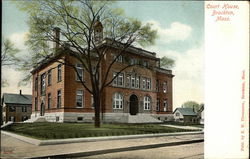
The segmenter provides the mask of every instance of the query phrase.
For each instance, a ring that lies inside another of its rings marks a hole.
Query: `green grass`
[[[44,140],[45,139],[55,139],[74,138],[87,137],[110,136],[128,135],[141,134],[164,133],[179,132],[190,131],[192,130],[187,130],[174,128],[163,126],[156,124],[102,124],[100,128],[95,128],[93,124],[81,123],[15,123],[8,126],[3,129],[3,130],[30,137]]]

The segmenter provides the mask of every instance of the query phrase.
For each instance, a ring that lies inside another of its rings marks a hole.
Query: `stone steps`
[[[41,122],[48,122],[44,116],[40,116],[38,117],[29,119],[25,121],[24,122],[24,123],[28,123]]]
[[[129,115],[128,118],[128,123],[161,123],[162,121],[157,119],[153,117],[149,114],[138,114],[136,115]]]

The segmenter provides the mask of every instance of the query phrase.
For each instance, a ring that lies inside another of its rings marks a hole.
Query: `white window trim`
[[[131,77],[131,88],[135,88],[136,86],[136,78],[133,74]],[[134,85],[133,86],[133,84],[134,84]]]
[[[157,105],[156,110],[159,111],[160,111],[160,99],[158,97],[157,101]]]
[[[150,96],[144,96],[144,110],[150,110],[151,103],[151,99]]]
[[[77,72],[74,73],[76,74],[76,81],[80,81],[80,79],[77,74],[77,73],[78,72],[79,73],[80,76],[80,73],[78,71],[79,70],[81,70],[82,74],[81,77],[82,75],[82,82],[84,78],[84,71],[83,66],[77,66],[79,65],[83,65],[79,63],[77,63],[76,66],[75,65]]]
[[[163,82],[163,93],[167,93],[167,82]]]
[[[124,74],[123,73],[119,73],[119,75],[117,77],[117,86],[123,86],[124,84]],[[120,82],[120,78],[121,80],[121,85]]]
[[[123,99],[123,95],[120,93],[116,92],[113,96],[113,103],[112,101],[113,107],[112,105],[113,109],[123,109],[123,102],[124,104]],[[118,102],[118,106],[117,108],[116,102]]]
[[[167,100],[165,100],[164,99],[163,104],[163,108],[166,113],[168,105]]]
[[[76,93],[76,108],[83,108],[84,106],[84,91],[83,90],[77,90]],[[80,96],[81,95],[82,99],[82,106],[77,106],[77,96],[79,95]],[[77,91],[81,91],[81,94],[80,94],[77,93],[79,92]]]

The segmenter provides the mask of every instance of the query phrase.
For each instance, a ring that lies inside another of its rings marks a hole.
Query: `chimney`
[[[53,48],[58,49],[59,48],[60,34],[60,28],[59,27],[55,27],[54,29],[53,27],[53,37],[54,43],[53,44]]]
[[[20,89],[19,94],[22,95],[22,90],[21,91]]]

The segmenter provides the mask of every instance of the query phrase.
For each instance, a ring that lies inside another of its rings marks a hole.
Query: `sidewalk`
[[[146,149],[158,147],[178,145],[204,141],[204,136],[202,132],[198,134],[187,135],[152,137],[148,138],[126,139],[109,140],[101,141],[84,142],[78,143],[73,143],[54,145],[37,146],[26,142],[21,141],[15,138],[8,135],[1,134],[2,143],[1,141],[1,158],[30,158],[52,156],[59,158],[62,157],[90,156],[94,154],[101,154],[115,152],[127,151],[139,149]]]
[[[164,125],[166,124],[162,125],[162,126],[166,126],[170,127],[183,129],[196,130],[203,130],[203,128],[196,127],[192,126],[186,126],[172,125]]]

